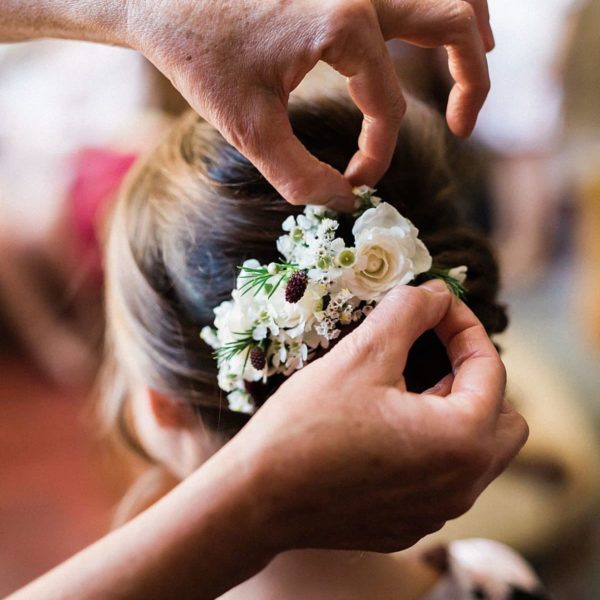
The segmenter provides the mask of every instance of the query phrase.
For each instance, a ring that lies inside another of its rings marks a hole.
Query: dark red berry
[[[285,292],[285,298],[288,303],[296,303],[301,300],[306,290],[308,282],[308,277],[306,273],[302,271],[296,271],[291,276],[288,281]]]
[[[260,347],[256,346],[251,350],[250,355],[250,360],[251,364],[256,370],[261,371],[263,370],[266,364],[266,359],[264,351]]]

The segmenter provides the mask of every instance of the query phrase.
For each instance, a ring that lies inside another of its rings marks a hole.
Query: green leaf
[[[253,329],[248,329],[247,331],[241,332],[234,332],[234,335],[239,336],[239,338],[225,344],[213,352],[213,357],[217,360],[219,364],[230,360],[240,353],[254,345],[256,345],[256,342],[252,336]]]
[[[445,282],[452,294],[458,298],[463,300],[467,294],[467,289],[463,284],[449,274],[450,269],[445,269],[436,267],[432,267],[427,273],[423,273],[420,277],[424,280],[440,279]]]

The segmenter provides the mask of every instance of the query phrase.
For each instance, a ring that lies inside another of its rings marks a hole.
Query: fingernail
[[[433,279],[424,283],[419,286],[425,289],[432,293],[448,293],[449,291],[447,285],[442,280],[438,279]]]
[[[359,200],[353,195],[348,196],[336,196],[331,199],[327,204],[328,208],[337,212],[351,213],[356,211],[359,207]]]

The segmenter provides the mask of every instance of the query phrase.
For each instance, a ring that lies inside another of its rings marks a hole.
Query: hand
[[[505,373],[500,358],[482,326],[467,306],[453,297],[439,280],[416,288],[403,286],[392,291],[359,328],[340,342],[329,354],[292,376],[223,450],[247,465],[237,472],[262,471],[252,504],[268,514],[264,536],[277,535],[277,549],[309,547],[394,551],[409,547],[425,535],[468,510],[485,487],[499,475],[525,442],[529,431],[523,419],[504,401]],[[433,328],[447,348],[454,372],[425,394],[407,393],[402,374],[410,347],[424,331]]]
[[[495,348],[470,310],[451,296],[445,285],[437,280],[416,288],[404,286],[393,290],[362,324],[326,355],[289,379],[262,407],[243,430],[184,482],[138,517],[22,590],[19,599],[67,598],[214,598],[262,569],[278,552],[301,547],[394,551],[405,548],[467,510],[487,484],[500,473],[525,442],[528,428],[522,418],[503,401],[505,374]],[[402,375],[408,351],[419,335],[433,327],[447,348],[454,372],[426,393],[418,395],[406,392]]]
[[[126,42],[142,51],[169,78],[193,107],[221,131],[225,138],[249,158],[286,199],[294,204],[327,203],[340,210],[352,208],[351,183],[375,185],[389,165],[406,105],[384,40],[398,38],[423,47],[447,47],[450,70],[456,84],[450,94],[447,117],[451,130],[460,137],[470,134],[489,88],[485,51],[493,47],[486,0],[296,0],[284,3],[279,0],[174,0],[156,3],[143,0],[130,0],[128,5]],[[289,94],[321,59],[347,77],[350,95],[365,116],[357,150],[346,171],[346,177],[311,155],[293,135],[286,111]]]

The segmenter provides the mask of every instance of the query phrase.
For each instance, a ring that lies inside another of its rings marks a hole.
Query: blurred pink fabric
[[[99,236],[99,229],[103,219],[111,205],[122,182],[138,155],[99,148],[87,148],[80,151],[76,157],[74,181],[69,196],[75,242],[83,262],[90,270],[90,276],[97,280],[101,280],[102,274],[101,246]]]

